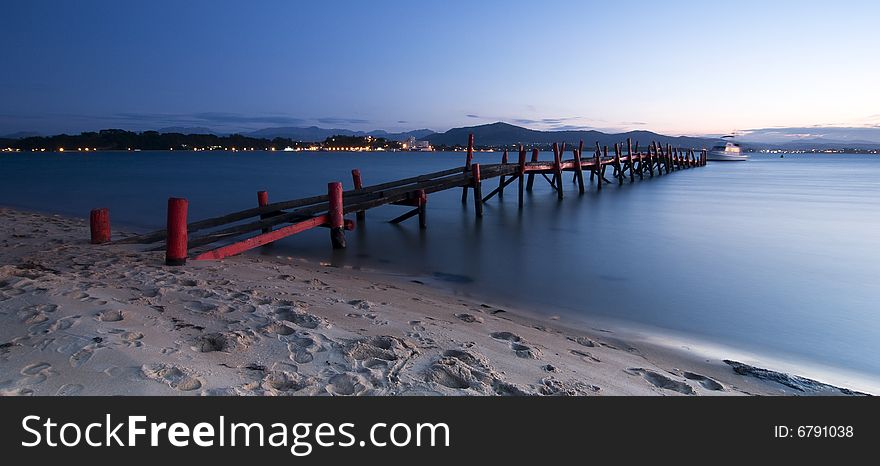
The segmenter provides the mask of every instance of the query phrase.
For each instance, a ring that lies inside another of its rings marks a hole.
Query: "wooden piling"
[[[499,177],[499,186],[498,195],[499,199],[503,198],[504,186],[506,186],[505,181],[507,177],[503,175]],[[501,163],[504,164],[508,164],[508,151],[506,148],[503,153]]]
[[[257,193],[258,207],[264,207],[269,204],[268,197],[268,191],[258,191]],[[262,220],[266,220],[264,219],[271,217],[271,215],[267,213],[263,213],[258,217]],[[267,233],[271,231],[271,227],[261,229],[262,233]]]
[[[634,160],[633,149],[632,145],[631,138],[627,138],[627,153],[629,160],[629,177],[631,183],[635,181],[634,176],[635,176],[634,171]]]
[[[420,229],[427,229],[426,217],[426,213],[427,195],[424,189],[418,190],[418,194],[419,206],[418,204],[419,225]]]
[[[565,145],[564,141],[560,147],[557,143],[553,143],[554,159],[554,179],[553,179],[557,193],[558,199],[563,199],[562,167],[562,154],[564,151]]]
[[[585,192],[584,180],[583,173],[582,160],[581,156],[583,148],[583,141],[581,140],[578,147],[574,152],[575,170],[575,175],[578,186],[579,193],[582,194]]]
[[[102,244],[110,241],[111,237],[111,232],[109,212],[109,208],[98,208],[90,211],[90,240],[91,244]]]
[[[481,181],[480,164],[474,164],[471,166],[472,172],[472,187],[474,191],[474,202],[475,214],[477,218],[481,218],[483,214],[483,209],[481,187]]]
[[[522,210],[524,203],[524,182],[525,172],[526,156],[526,152],[523,146],[520,146],[518,164],[519,164],[518,197],[518,207]]]
[[[535,175],[533,173],[529,173],[527,178],[527,182],[526,189],[527,191],[531,192],[533,188],[534,180]],[[539,162],[539,152],[537,148],[533,148],[531,160],[533,162]]]
[[[166,229],[167,233],[166,242],[166,258],[165,263],[169,266],[183,266],[186,262],[188,251],[188,235],[187,226],[188,200],[181,198],[169,198],[167,209],[167,222]]]
[[[352,173],[353,186],[355,190],[359,191],[363,189],[362,177],[359,169],[354,169],[350,172]],[[365,211],[361,210],[361,211],[356,212],[356,219],[359,223],[365,221]]]
[[[328,185],[328,194],[329,204],[328,209],[330,233],[331,242],[333,249],[342,249],[346,248],[346,241],[344,231],[343,191],[342,182],[330,182]]]
[[[624,177],[621,162],[621,152],[620,145],[616,142],[614,146],[615,154],[614,160],[616,175],[618,179],[619,185],[622,185]]]
[[[466,158],[466,162],[464,172],[467,173],[471,168],[473,158],[474,142],[474,136],[471,132],[468,137],[467,154]],[[462,195],[461,199],[463,204],[467,202],[467,187],[462,187]]]

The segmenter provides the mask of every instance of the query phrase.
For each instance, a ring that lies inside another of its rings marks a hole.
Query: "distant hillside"
[[[212,134],[221,135],[222,133],[217,132],[205,127],[166,127],[156,130],[160,133],[167,133],[190,134]]]
[[[594,146],[597,142],[601,145],[612,145],[630,138],[634,143],[638,141],[642,145],[655,141],[664,144],[670,144],[681,147],[699,148],[708,147],[714,143],[713,139],[689,137],[674,137],[661,135],[647,131],[634,131],[617,134],[609,134],[592,130],[570,131],[542,131],[525,128],[501,122],[470,127],[455,128],[443,133],[439,133],[426,137],[435,146],[444,145],[448,146],[463,145],[467,143],[468,133],[474,133],[477,146],[534,145],[545,145],[557,142],[564,142],[570,145],[576,144],[583,140],[586,146]]]
[[[313,126],[309,127],[287,127],[267,128],[244,134],[250,137],[271,139],[277,137],[286,138],[299,141],[312,142],[324,141],[326,138],[337,135],[354,136],[364,136],[368,135],[376,137],[380,137],[394,141],[402,141],[414,136],[418,140],[435,133],[431,130],[423,129],[406,132],[396,133],[390,133],[383,130],[378,130],[367,132],[344,129],[323,128]]]

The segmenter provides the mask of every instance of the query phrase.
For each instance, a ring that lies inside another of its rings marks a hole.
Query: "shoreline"
[[[553,395],[833,395],[854,392],[802,378],[662,345],[621,331],[544,318],[525,310],[508,308],[382,272],[333,267],[286,257],[244,254],[219,262],[191,262],[180,268],[164,267],[162,252],[142,253],[134,246],[95,246],[88,244],[88,226],[85,220],[0,207],[0,395],[197,395]]]

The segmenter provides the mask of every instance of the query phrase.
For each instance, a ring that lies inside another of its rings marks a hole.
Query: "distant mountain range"
[[[644,146],[652,141],[681,147],[702,148],[713,146],[719,139],[711,137],[668,136],[648,131],[633,131],[616,134],[611,134],[593,130],[544,131],[530,129],[502,122],[483,125],[457,128],[440,133],[425,129],[402,132],[388,132],[383,130],[359,131],[338,128],[302,127],[276,127],[241,133],[242,136],[261,139],[283,138],[303,142],[321,142],[334,135],[379,137],[394,141],[403,141],[412,137],[418,140],[428,140],[435,146],[465,146],[470,133],[474,133],[477,145],[494,147],[524,145],[545,147],[555,142],[564,142],[571,147],[582,140],[589,148],[597,144],[611,146],[628,138]],[[805,128],[774,128],[747,130],[740,133],[736,140],[746,148],[758,149],[811,150],[838,149],[880,149],[880,128],[809,127]],[[156,130],[161,133],[178,133],[188,135],[207,135],[227,136],[231,134],[214,131],[205,127],[166,127]],[[3,141],[12,141],[40,135],[33,132],[19,132],[0,137]]]
[[[376,130],[368,132],[343,129],[328,129],[313,126],[309,127],[286,127],[268,128],[242,134],[250,137],[272,139],[278,137],[307,142],[319,142],[324,140],[329,137],[338,135],[351,136],[370,136],[379,137],[394,141],[403,141],[412,137],[420,140],[427,136],[434,134],[432,130],[425,129],[396,133],[392,133],[382,130]]]
[[[475,143],[479,146],[506,146],[522,144],[526,146],[537,145],[544,145],[564,142],[570,146],[583,141],[588,148],[597,144],[611,146],[615,143],[620,143],[630,138],[634,144],[638,141],[643,147],[653,141],[663,144],[670,144],[674,146],[696,148],[711,146],[717,139],[689,137],[676,137],[666,136],[647,131],[634,131],[616,134],[609,134],[593,130],[565,131],[546,131],[534,130],[500,122],[471,127],[455,128],[445,132],[432,134],[426,138],[434,145],[444,145],[448,146],[463,145],[467,142],[468,134],[473,133],[475,137]]]

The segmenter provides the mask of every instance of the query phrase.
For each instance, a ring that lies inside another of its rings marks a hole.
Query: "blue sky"
[[[358,2],[252,1],[123,2],[6,1],[0,19],[0,135],[19,131],[74,132],[103,128],[148,129],[172,126],[202,126],[226,132],[277,126],[308,126],[398,130],[425,128],[437,130],[502,120],[539,129],[583,127],[611,130],[647,129],[676,134],[710,134],[767,127],[880,126],[880,59],[880,36],[875,32],[880,13],[880,1],[609,2],[605,1],[384,1]]]

